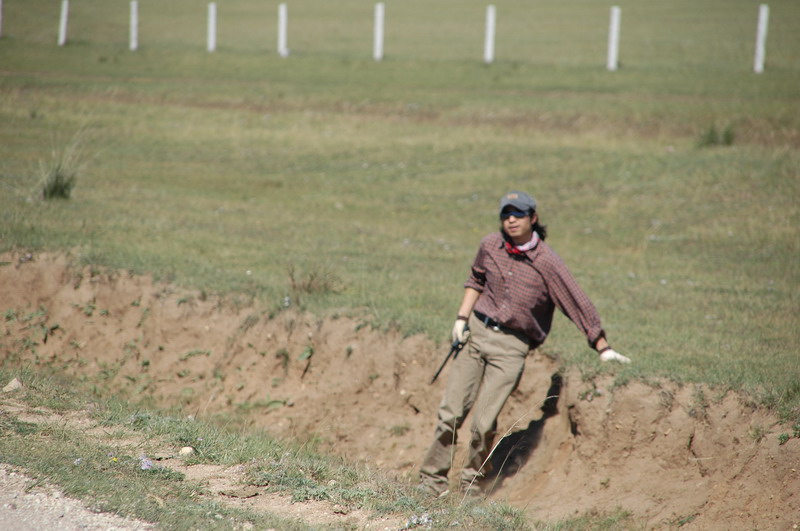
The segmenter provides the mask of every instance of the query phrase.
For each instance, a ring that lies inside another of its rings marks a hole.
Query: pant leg
[[[457,441],[457,432],[475,402],[484,372],[484,361],[471,339],[452,363],[445,393],[439,407],[434,438],[420,469],[420,476],[423,482],[440,492],[448,488],[447,476],[451,468]]]
[[[487,459],[494,441],[498,416],[510,395],[517,386],[522,375],[529,345],[518,337],[484,328],[485,333],[475,336],[476,342],[481,349],[485,365],[479,394],[472,411],[473,417],[468,461],[462,471],[462,484],[469,484],[486,474],[488,465]]]

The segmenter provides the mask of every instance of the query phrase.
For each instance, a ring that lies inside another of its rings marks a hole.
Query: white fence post
[[[493,63],[494,59],[495,30],[496,22],[496,10],[494,5],[488,5],[486,11],[486,28],[485,35],[484,58],[484,62],[488,64]]]
[[[374,20],[374,38],[373,57],[375,61],[381,61],[383,57],[384,33],[384,3],[380,2],[375,5]]]
[[[618,67],[619,43],[620,30],[621,10],[619,6],[612,6],[610,14],[610,23],[608,41],[607,70],[612,71],[616,71]]]
[[[756,44],[754,66],[754,72],[759,74],[764,71],[765,55],[765,47],[768,29],[769,7],[767,4],[761,4],[759,8],[759,13]]]
[[[278,5],[278,54],[282,57],[288,57],[289,53],[289,50],[287,46],[287,27],[288,19],[287,6],[284,2]]]
[[[208,4],[208,17],[207,40],[207,52],[213,52],[216,50],[216,24],[217,16],[216,3],[212,2]]]
[[[129,49],[132,51],[136,51],[138,48],[138,0],[132,0],[130,3],[130,32]]]
[[[67,25],[69,6],[69,0],[62,0],[59,26],[58,43],[59,46],[64,46],[66,42],[67,38]]]

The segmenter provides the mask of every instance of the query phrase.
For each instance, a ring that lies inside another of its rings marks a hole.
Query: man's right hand
[[[466,320],[461,319],[457,319],[454,324],[452,331],[452,341],[461,344],[466,343],[468,337],[468,333],[467,324]]]

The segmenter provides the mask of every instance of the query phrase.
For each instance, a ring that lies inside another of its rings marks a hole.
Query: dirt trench
[[[182,405],[184,411],[199,418],[224,414],[234,422],[267,428],[275,436],[317,441],[322,450],[379,467],[411,482],[433,432],[436,410],[448,372],[433,385],[428,384],[444,354],[427,338],[373,330],[361,320],[332,315],[323,319],[287,311],[272,315],[265,311],[191,293],[122,272],[75,266],[71,256],[14,252],[0,256],[0,362],[6,367],[28,365],[49,366],[84,380],[100,393],[116,392],[160,406]],[[666,381],[635,382],[613,389],[609,379],[583,380],[575,373],[560,374],[557,361],[533,352],[521,383],[498,420],[498,444],[492,455],[488,500],[504,501],[525,511],[532,520],[554,521],[586,514],[604,515],[624,509],[648,528],[715,529],[795,529],[800,523],[800,438],[779,443],[778,434],[792,429],[777,424],[776,418],[734,393],[720,394],[709,388]]]

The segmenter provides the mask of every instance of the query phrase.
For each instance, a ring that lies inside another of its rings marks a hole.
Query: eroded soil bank
[[[436,407],[448,373],[432,386],[428,384],[444,354],[427,338],[375,331],[358,320],[341,317],[316,318],[286,311],[273,316],[257,308],[243,308],[120,272],[77,267],[66,255],[8,253],[0,256],[0,311],[0,362],[6,367],[28,365],[51,366],[94,384],[99,392],[127,393],[134,400],[147,399],[160,406],[182,405],[186,413],[201,417],[224,413],[244,423],[264,427],[277,436],[320,440],[323,450],[370,463],[412,481],[433,430]],[[779,445],[777,434],[788,430],[772,416],[731,392],[721,397],[711,389],[668,382],[634,383],[610,391],[608,381],[583,382],[578,374],[559,375],[556,362],[534,352],[522,382],[499,418],[498,433],[504,436],[492,457],[495,470],[490,500],[502,500],[525,510],[533,520],[553,521],[590,512],[602,514],[624,508],[651,528],[716,529],[791,529],[800,524],[800,438]]]

